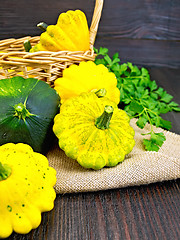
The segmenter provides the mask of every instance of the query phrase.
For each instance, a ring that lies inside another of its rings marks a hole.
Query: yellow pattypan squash
[[[90,49],[90,42],[88,25],[87,20],[85,15],[82,11],[78,10],[74,11],[70,10],[65,13],[60,14],[56,25],[49,25],[46,30],[46,31],[41,34],[40,38],[40,42],[31,49],[30,52],[41,51],[51,51],[55,52],[64,50],[73,51],[86,51]]]
[[[116,165],[124,160],[126,154],[128,154],[133,148],[135,144],[134,135],[134,129],[129,124],[130,119],[124,110],[120,110],[114,102],[104,97],[98,98],[96,94],[92,92],[88,93],[82,93],[80,96],[69,99],[62,104],[60,113],[55,116],[53,130],[59,141],[60,148],[64,150],[67,156],[73,159],[76,159],[80,165],[86,168],[91,168],[97,170],[102,168],[105,166],[111,167]]]
[[[107,68],[103,65],[102,64],[98,65],[91,61],[86,61],[88,62],[82,62],[78,65],[73,64],[68,68],[66,68],[63,72],[63,76],[60,78],[56,79],[54,83],[55,87],[54,87],[56,91],[57,91],[61,98],[61,103],[62,103],[69,98],[74,97],[79,95],[83,92],[94,91],[104,88],[106,91],[106,97],[118,104],[120,100],[120,92],[118,88],[117,87],[117,80],[115,74],[111,72],[109,72]]]
[[[21,234],[26,234],[32,229],[36,228],[40,225],[41,219],[41,212],[50,211],[54,206],[54,200],[56,196],[55,192],[53,188],[56,182],[56,173],[55,168],[49,167],[47,158],[41,154],[33,151],[29,145],[21,143],[16,144],[8,143],[0,146],[0,218],[0,238],[6,238],[14,231]]]

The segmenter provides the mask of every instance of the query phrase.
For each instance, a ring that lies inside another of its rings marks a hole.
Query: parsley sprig
[[[97,55],[95,61],[96,65],[101,64],[105,65],[108,69],[116,75],[117,81],[117,87],[119,88],[121,96],[119,107],[125,110],[130,117],[131,118],[139,118],[136,122],[137,126],[142,129],[145,127],[146,123],[150,124],[151,128],[150,132],[142,135],[149,135],[149,139],[145,138],[142,140],[146,150],[151,151],[158,151],[161,146],[166,139],[162,131],[157,133],[154,130],[153,126],[160,127],[167,130],[171,130],[171,122],[163,119],[160,115],[172,111],[180,111],[178,104],[173,101],[172,102],[173,96],[169,94],[162,88],[157,86],[156,82],[151,80],[148,70],[145,68],[139,68],[131,63],[129,62],[121,64],[118,53],[115,53],[111,59],[108,54],[108,49],[100,47],[99,49],[94,49]]]

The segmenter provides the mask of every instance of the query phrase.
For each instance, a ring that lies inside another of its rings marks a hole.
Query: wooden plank
[[[180,235],[180,220],[179,222],[180,212],[179,204],[180,198],[180,180],[172,181],[144,186],[92,193],[67,194],[63,195],[57,195],[54,209],[48,213],[43,213],[42,218],[42,222],[40,226],[26,235],[19,235],[14,233],[6,240],[21,240],[40,239],[49,240],[53,239],[68,240],[75,240],[80,239],[84,240],[88,239],[93,240],[100,240],[121,239],[125,240],[134,239],[157,239],[170,240],[168,239],[178,240]]]
[[[134,0],[114,0],[112,1],[104,1],[104,5],[99,32],[105,34],[105,36],[112,35],[121,38],[152,39],[175,40],[180,40],[180,32],[179,28],[180,24],[180,18],[179,14],[180,10],[180,0],[136,0],[134,3]],[[0,25],[1,39],[7,38],[10,36],[15,37],[19,37],[23,35],[35,35],[40,33],[36,28],[36,24],[41,21],[45,21],[49,24],[53,24],[55,23],[60,12],[66,11],[70,9],[76,9],[78,8],[85,12],[87,16],[89,24],[90,24],[94,7],[95,0],[78,0],[74,1],[70,0],[63,1],[55,0],[44,0],[43,3],[39,0],[31,0],[25,1],[21,0],[17,1],[7,0],[1,4],[0,13]]]
[[[98,35],[94,46],[97,48],[101,47],[105,47],[109,49],[109,53],[111,57],[114,53],[118,52],[120,58],[123,63],[128,61],[140,66],[146,66],[169,67],[176,68],[180,67],[180,41],[172,41],[154,40],[140,39],[142,40],[134,39],[126,39],[118,38],[110,36],[111,37],[107,37],[101,36],[98,32]]]
[[[135,0],[137,1],[131,0],[114,0],[112,1],[105,1],[104,6],[99,32],[105,34],[105,36],[113,36],[119,38],[149,39],[164,40],[180,40],[180,1],[178,0]]]

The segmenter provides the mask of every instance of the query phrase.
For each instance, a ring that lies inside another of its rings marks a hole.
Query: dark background
[[[180,67],[180,0],[105,0],[101,19],[95,44],[95,47],[103,46],[108,48],[111,55],[116,52],[120,52],[120,58],[122,62],[130,61],[140,66],[160,66],[176,68]],[[60,13],[69,10],[81,9],[87,16],[89,27],[92,18],[95,0],[20,0],[0,0],[0,39],[4,39],[13,37],[16,38],[29,35],[33,36],[40,35],[41,31],[35,25],[41,21],[44,21],[49,24],[55,24]]]

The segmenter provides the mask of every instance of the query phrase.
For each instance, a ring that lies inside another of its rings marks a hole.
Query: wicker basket
[[[0,41],[0,79],[7,78],[17,75],[21,75],[26,78],[32,76],[41,80],[46,81],[53,88],[54,80],[63,75],[62,74],[62,71],[70,65],[75,63],[77,64],[82,61],[95,60],[95,55],[93,49],[93,47],[101,15],[103,4],[103,0],[96,0],[93,16],[90,29],[90,49],[85,52],[80,51],[76,52],[68,51],[61,51],[57,52],[43,51],[31,53],[24,52],[24,41],[29,40],[32,46],[38,43],[40,38],[39,36],[33,37],[29,36],[17,39],[8,39]]]

